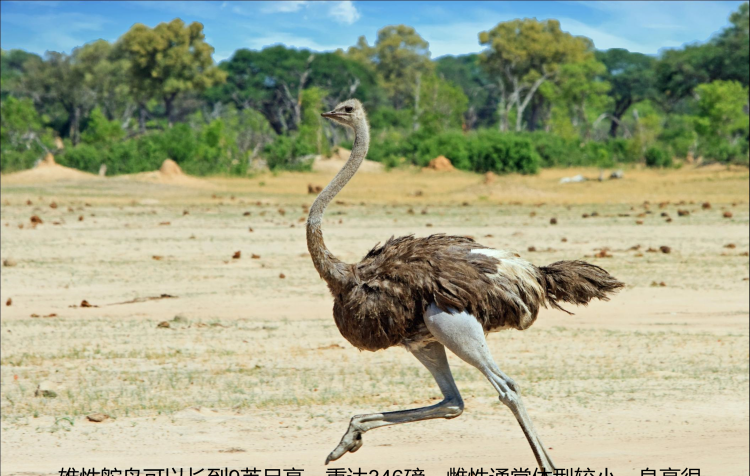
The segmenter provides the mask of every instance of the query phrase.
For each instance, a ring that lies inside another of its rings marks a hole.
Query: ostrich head
[[[340,103],[332,110],[330,112],[322,113],[321,116],[328,118],[342,125],[354,128],[360,122],[366,120],[366,116],[362,104],[356,99],[349,99]]]

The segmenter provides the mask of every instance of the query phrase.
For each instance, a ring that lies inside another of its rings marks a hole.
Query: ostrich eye
[[[353,107],[351,106],[347,106],[343,109],[345,109],[345,112],[350,113],[353,111]]]

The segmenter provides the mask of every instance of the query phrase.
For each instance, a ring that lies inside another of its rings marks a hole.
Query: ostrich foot
[[[338,446],[330,453],[326,459],[325,464],[326,466],[330,461],[334,461],[340,459],[345,454],[349,452],[353,453],[360,449],[363,444],[363,440],[362,436],[364,432],[359,429],[354,427],[354,422],[353,421],[349,428],[342,438]]]

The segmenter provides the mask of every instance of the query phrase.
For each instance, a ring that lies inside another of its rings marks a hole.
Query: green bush
[[[671,167],[673,164],[672,157],[670,153],[664,149],[659,147],[651,147],[647,149],[644,155],[647,167]]]

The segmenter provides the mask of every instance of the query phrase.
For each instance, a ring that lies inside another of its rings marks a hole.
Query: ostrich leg
[[[501,401],[510,408],[520,425],[530,445],[538,464],[539,468],[552,474],[555,470],[555,466],[534,429],[520,396],[520,392],[516,383],[499,369],[488,349],[483,328],[475,317],[465,312],[461,313],[456,312],[450,313],[442,311],[433,304],[427,311],[425,317],[425,322],[432,335],[441,343],[463,360],[480,370],[490,382],[498,393]]]
[[[437,418],[455,418],[463,412],[464,405],[451,373],[443,345],[437,342],[433,342],[421,347],[410,349],[411,353],[429,370],[435,379],[444,397],[442,401],[434,405],[420,408],[399,411],[358,415],[352,417],[347,431],[342,438],[340,443],[327,457],[325,464],[338,459],[348,452],[356,452],[363,444],[362,435],[369,430],[384,426]]]

